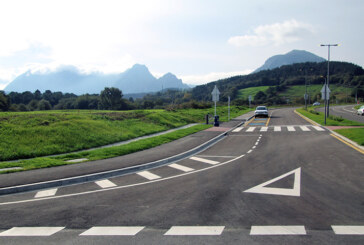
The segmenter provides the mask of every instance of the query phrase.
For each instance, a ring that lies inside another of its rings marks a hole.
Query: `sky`
[[[74,66],[84,73],[96,72],[111,73],[120,73],[137,63],[146,65],[154,76],[159,77],[168,72],[173,73],[185,83],[197,85],[236,75],[247,74],[261,66],[267,58],[279,54],[284,54],[294,49],[309,51],[326,59],[328,55],[328,48],[319,45],[340,43],[340,47],[331,47],[330,60],[345,61],[364,66],[364,54],[362,46],[364,42],[364,34],[362,26],[364,22],[364,1],[360,0],[227,0],[73,0],[0,0],[0,90],[19,75],[27,71],[36,72],[48,72],[66,65]]]

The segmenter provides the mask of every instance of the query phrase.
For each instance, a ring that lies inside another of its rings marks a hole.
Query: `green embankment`
[[[0,161],[36,157],[69,152],[105,145],[159,132],[178,127],[192,123],[202,123],[207,113],[214,114],[214,108],[208,109],[190,109],[174,111],[156,110],[122,111],[60,111],[38,112],[6,113],[0,113]],[[231,107],[231,117],[235,117],[247,111],[247,108]],[[227,120],[227,107],[219,107],[218,111],[221,121]]]

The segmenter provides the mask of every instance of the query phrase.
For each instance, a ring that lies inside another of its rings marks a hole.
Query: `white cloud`
[[[229,44],[240,47],[241,46],[263,46],[272,44],[276,46],[282,45],[287,43],[291,43],[300,40],[309,34],[314,33],[314,28],[310,25],[293,19],[279,23],[275,23],[270,25],[261,25],[257,27],[253,30],[253,34],[249,35],[237,36],[231,37],[228,41]]]
[[[206,74],[200,75],[192,75],[182,76],[178,76],[178,78],[182,79],[183,83],[194,85],[199,85],[204,84],[222,79],[240,75],[245,75],[250,73],[254,70],[243,70],[245,71],[227,72],[214,72]]]

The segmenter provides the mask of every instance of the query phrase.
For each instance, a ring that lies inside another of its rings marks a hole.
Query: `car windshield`
[[[268,109],[264,106],[260,106],[255,109],[257,110],[266,110]]]

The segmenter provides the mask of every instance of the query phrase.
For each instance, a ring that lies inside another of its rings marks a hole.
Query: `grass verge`
[[[343,129],[333,130],[336,132],[350,139],[355,142],[359,145],[364,146],[364,128],[351,128],[349,129]]]
[[[15,170],[7,170],[0,172],[1,173],[6,173],[22,171],[42,168],[46,168],[64,165],[74,164],[66,161],[71,159],[86,158],[90,160],[98,160],[120,156],[155,147],[184,137],[211,127],[211,125],[197,125],[192,127],[175,131],[170,133],[145,139],[143,139],[123,145],[113,147],[94,150],[85,152],[69,154],[55,157],[48,157],[36,158],[27,160],[23,160],[16,162],[6,162],[0,163],[0,168],[20,167],[23,169]]]

